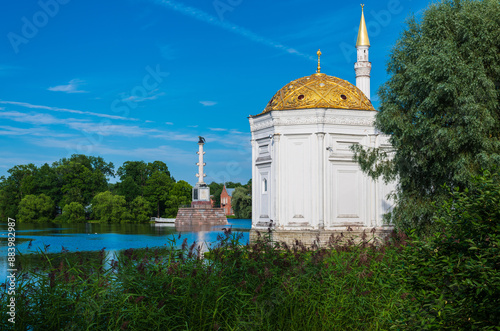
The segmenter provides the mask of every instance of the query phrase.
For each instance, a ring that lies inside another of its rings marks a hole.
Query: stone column
[[[272,209],[270,217],[273,219],[274,226],[279,226],[280,219],[280,194],[279,196],[281,182],[280,177],[280,160],[279,153],[280,139],[281,135],[278,133],[273,134],[272,148],[272,156],[271,171],[271,175],[273,179],[271,185],[273,185],[270,190],[271,196]]]
[[[257,142],[253,139],[251,140],[252,152],[252,227],[256,226],[258,222],[260,213],[258,202],[260,198],[258,190],[258,183],[254,182],[257,177],[257,171],[256,162],[258,146]],[[253,132],[252,135],[253,137]]]
[[[325,163],[325,151],[324,142],[325,132],[317,132],[316,135],[317,139],[317,143],[318,159],[317,158],[318,166],[318,173],[317,177],[318,179],[317,183],[318,189],[318,200],[316,204],[318,211],[318,229],[324,229],[325,202],[325,196],[324,191],[325,187],[324,183],[325,179],[324,169]]]
[[[205,153],[203,150],[204,143],[200,143],[202,142],[198,143],[199,147],[199,151],[197,153],[199,156],[199,162],[195,164],[198,165],[199,171],[196,175],[199,179],[198,178],[198,183],[203,184],[204,182],[204,177],[206,177],[206,174],[204,174],[204,166],[207,164],[203,162],[203,156]]]

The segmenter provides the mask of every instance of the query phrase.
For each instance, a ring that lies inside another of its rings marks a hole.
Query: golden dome
[[[327,75],[323,73],[317,73],[310,76],[302,77],[287,84],[275,94],[261,114],[267,113],[274,110],[310,109],[317,108],[350,109],[355,110],[375,110],[370,101],[359,88],[346,81],[339,78]]]

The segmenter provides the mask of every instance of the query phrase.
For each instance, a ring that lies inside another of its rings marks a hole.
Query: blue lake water
[[[189,245],[194,242],[204,245],[204,250],[216,243],[218,235],[223,234],[222,228],[231,227],[233,232],[240,232],[244,235],[240,241],[243,245],[248,242],[251,225],[251,220],[243,219],[228,219],[229,225],[180,228],[171,225],[150,223],[146,224],[99,224],[95,223],[75,224],[26,224],[20,223],[16,224],[16,247],[18,252],[22,254],[30,254],[41,250],[50,253],[58,253],[64,248],[71,252],[84,251],[97,251],[104,248],[108,256],[117,251],[130,248],[163,247],[168,246],[172,243],[177,247],[181,246],[186,237]],[[7,224],[0,224],[0,284],[6,277],[8,248],[7,243]]]

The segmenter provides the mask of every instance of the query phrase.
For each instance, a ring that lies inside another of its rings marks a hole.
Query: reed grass
[[[165,248],[135,250],[131,249],[120,252],[115,260],[107,260],[103,249],[93,254],[62,252],[57,254],[48,254],[42,251],[29,257],[21,256],[21,261],[35,260],[39,262],[22,268],[16,296],[16,330],[366,330],[389,329],[395,319],[403,313],[404,289],[395,287],[391,279],[391,268],[400,262],[398,256],[399,247],[394,241],[375,246],[365,238],[358,244],[333,240],[325,247],[306,247],[298,242],[291,246],[271,242],[267,234],[262,235],[255,243],[244,245],[240,244],[241,236],[226,228],[216,247],[204,253],[194,244],[183,243],[181,249],[175,249],[177,238],[172,238]],[[1,311],[5,317],[7,298],[5,287],[0,295]],[[3,317],[0,328],[5,329],[13,326]]]

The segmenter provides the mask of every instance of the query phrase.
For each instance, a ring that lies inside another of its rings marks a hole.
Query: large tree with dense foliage
[[[471,330],[475,329],[492,330],[500,326],[500,266],[499,261],[500,231],[500,173],[495,174],[485,171],[483,175],[473,176],[470,187],[463,191],[457,190],[450,192],[448,199],[441,205],[437,206],[435,225],[438,230],[433,235],[423,239],[416,239],[402,250],[401,260],[407,262],[397,264],[393,273],[395,284],[404,284],[406,289],[411,293],[413,300],[407,300],[400,321],[395,321],[394,329],[433,330],[443,329],[460,330]]]
[[[93,198],[92,203],[92,210],[93,218],[102,222],[114,223],[127,222],[132,222],[132,216],[128,210],[124,196],[113,195],[111,192],[107,191],[98,194]]]
[[[18,213],[18,206],[22,199],[27,195],[37,194],[36,185],[34,177],[37,171],[36,165],[32,164],[26,165],[17,165],[8,170],[9,177],[5,178],[4,176],[1,177],[0,188],[0,213],[3,218],[8,217],[14,218]]]
[[[166,208],[165,213],[166,217],[176,217],[179,207],[183,205],[190,205],[192,198],[192,186],[185,181],[181,180],[173,185],[168,195],[168,198],[166,202]]]
[[[147,200],[151,203],[154,209],[153,209],[157,217],[162,217],[161,212],[165,210],[165,205],[169,195],[169,192],[175,182],[173,178],[168,175],[164,172],[158,171],[154,171],[147,181],[144,190],[144,195]]]
[[[59,161],[54,163],[53,166],[61,179],[62,185],[61,190],[63,194],[60,205],[63,206],[72,202],[78,202],[85,206],[89,204],[92,199],[96,194],[107,190],[107,177],[114,176],[114,167],[113,163],[106,163],[102,157],[98,157],[75,154],[68,159],[64,158]]]
[[[444,201],[447,193],[442,185],[462,189],[468,187],[472,178],[483,169],[490,169],[500,162],[500,3],[496,0],[473,1],[469,0],[446,0],[429,6],[420,19],[410,18],[405,29],[391,53],[388,65],[389,79],[378,92],[381,101],[375,124],[380,131],[389,135],[395,151],[390,159],[381,150],[363,150],[358,147],[353,147],[362,168],[375,178],[383,175],[386,179],[397,179],[399,184],[395,195],[397,205],[392,213],[392,220],[402,229],[416,228],[422,231],[429,230],[434,211],[432,203]]]
[[[237,187],[233,193],[231,203],[233,210],[235,214],[236,218],[248,219],[252,217],[252,203],[251,188],[250,190],[246,187]]]
[[[77,202],[72,202],[69,204],[64,206],[63,210],[62,211],[62,215],[58,218],[61,220],[65,222],[77,223],[81,223],[85,222],[85,211],[84,206]]]
[[[132,222],[140,223],[142,222],[146,222],[150,220],[150,216],[151,206],[149,202],[144,198],[140,196],[137,196],[130,204],[130,210],[132,217]]]
[[[44,223],[52,221],[54,216],[54,203],[51,198],[43,194],[38,195],[26,195],[21,201],[19,205],[19,211],[17,215],[17,219],[19,222],[36,223]]]
[[[125,161],[122,166],[118,167],[117,174],[120,178],[121,182],[117,183],[117,190],[118,194],[123,195],[128,201],[132,201],[135,197],[139,196],[143,196],[144,187],[149,176],[148,165],[143,161]]]

